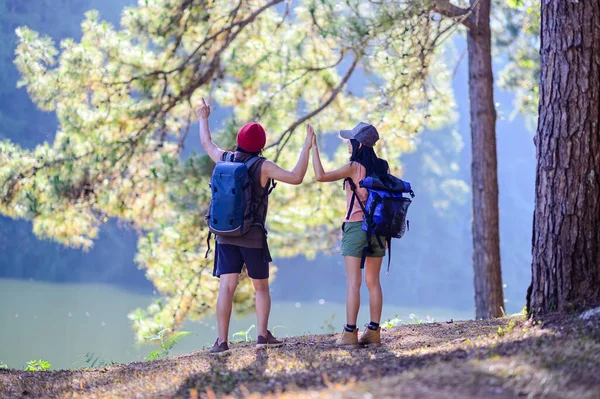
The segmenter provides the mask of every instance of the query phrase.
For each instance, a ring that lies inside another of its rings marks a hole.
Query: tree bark
[[[600,5],[599,1],[582,1],[546,0],[542,2],[541,39],[541,72],[539,117],[536,138],[537,169],[532,247],[532,282],[528,293],[527,304],[531,313],[540,314],[555,311],[569,311],[600,304]]]
[[[473,257],[476,318],[487,318],[503,316],[504,308],[501,271],[499,238],[498,187],[496,141],[496,114],[494,102],[491,47],[490,10],[490,0],[480,0],[470,16],[475,26],[470,27],[467,34],[469,74],[469,88],[472,146],[472,169],[473,219],[472,223],[473,245]],[[472,7],[478,0],[471,0]]]

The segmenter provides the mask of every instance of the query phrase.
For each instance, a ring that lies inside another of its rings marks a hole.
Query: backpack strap
[[[348,178],[344,179],[344,190],[345,188],[345,182],[348,182],[350,187],[353,192],[353,195],[352,195],[350,204],[346,218],[347,219],[349,219],[353,209],[355,200],[358,200],[358,202],[364,214],[367,214],[366,208],[356,193],[357,186],[351,178]]]
[[[388,248],[388,265],[386,275],[389,275],[390,266],[391,262],[392,252],[391,237],[387,237],[386,239]]]
[[[273,179],[269,179],[265,188],[264,198],[271,194],[271,193],[276,186],[277,184]],[[266,160],[266,158],[264,157],[259,156],[255,156],[246,161],[245,163],[248,169],[248,170],[257,162],[261,160]],[[249,176],[250,180],[252,180],[252,176]]]
[[[222,156],[221,159],[221,161],[228,162],[234,162],[235,157],[235,153],[230,151],[225,151]]]
[[[207,240],[207,250],[205,254],[205,259],[207,258],[209,253],[211,250],[210,241],[212,236],[212,232],[209,231],[208,237]]]
[[[272,262],[272,258],[270,252],[267,238],[268,232],[265,227],[265,226],[261,224],[264,233],[263,246],[263,261],[267,262],[268,263]]]
[[[266,159],[264,157],[256,156],[255,156],[244,162],[246,165],[248,169],[249,169],[257,162],[262,159]]]
[[[356,200],[358,203],[365,216],[368,217],[368,213],[365,206],[361,200],[358,196],[356,192],[357,187],[352,178],[345,178],[344,181],[344,190],[345,188],[345,183],[348,182],[350,188],[353,192],[351,199],[350,205],[346,217],[347,221],[350,217]],[[374,253],[374,251],[371,246],[371,233],[367,231],[367,245],[363,249],[361,258],[360,269],[364,269],[365,264],[367,255]],[[344,224],[342,228],[343,231]],[[379,240],[379,237],[376,238]]]

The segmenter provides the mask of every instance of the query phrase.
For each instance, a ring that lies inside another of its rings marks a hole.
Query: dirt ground
[[[217,358],[200,351],[151,362],[142,362],[89,370],[28,372],[13,370],[0,370],[0,398],[6,398],[103,398],[107,397],[140,398],[213,398],[220,397],[341,398],[492,398],[534,397],[555,398],[600,398],[600,318],[583,321],[573,316],[552,316],[536,323],[516,317],[482,321],[448,322],[400,326],[382,332],[382,348],[345,350],[334,347],[335,335],[317,335],[288,338],[281,349],[257,350],[252,343],[236,344],[229,355]]]

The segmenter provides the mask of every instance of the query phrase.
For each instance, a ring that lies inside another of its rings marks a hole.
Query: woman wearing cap
[[[322,182],[329,182],[344,180],[347,201],[346,216],[342,227],[343,231],[341,247],[341,254],[344,258],[347,279],[346,292],[346,323],[341,337],[336,341],[336,345],[346,347],[355,347],[359,345],[374,346],[380,346],[380,322],[383,299],[379,276],[385,249],[380,247],[375,236],[372,237],[371,247],[375,252],[367,255],[365,266],[365,281],[369,291],[370,321],[360,339],[358,337],[357,320],[360,304],[360,288],[362,280],[362,271],[360,267],[363,250],[367,245],[367,234],[362,229],[363,212],[359,204],[351,205],[352,192],[351,187],[352,183],[356,185],[356,192],[359,200],[365,204],[368,195],[366,189],[358,187],[359,182],[369,175],[378,175],[383,181],[386,177],[389,169],[386,161],[378,158],[375,153],[373,147],[379,138],[378,132],[372,125],[361,122],[351,130],[344,130],[340,132],[342,138],[348,139],[348,151],[350,155],[350,161],[338,169],[328,172],[324,171],[320,158],[316,137],[313,140],[313,164],[316,180]]]
[[[253,226],[246,235],[239,237],[217,236],[214,275],[220,278],[220,284],[217,308],[218,338],[210,353],[219,355],[229,350],[228,337],[233,298],[238,282],[238,278],[244,264],[251,279],[256,293],[256,308],[258,332],[257,347],[274,347],[281,346],[282,342],[276,339],[267,328],[271,304],[268,279],[269,275],[269,256],[264,226],[268,207],[268,198],[265,194],[274,180],[296,185],[302,182],[307,170],[310,149],[315,132],[307,126],[307,133],[305,142],[296,165],[292,171],[284,170],[274,163],[263,158],[253,163],[249,170],[249,174],[253,182],[252,191],[252,200],[255,211],[255,222],[263,226]],[[237,136],[237,148],[234,154],[234,161],[242,162],[259,155],[266,143],[266,133],[260,124],[253,122],[242,127]],[[208,120],[210,113],[210,107],[202,98],[202,105],[196,110],[200,123],[200,137],[203,148],[215,163],[221,161],[231,154],[219,148],[212,140]]]

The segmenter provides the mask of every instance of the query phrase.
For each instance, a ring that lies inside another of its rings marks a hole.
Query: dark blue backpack
[[[374,252],[370,242],[374,234],[381,249],[386,247],[380,237],[384,237],[388,247],[388,273],[391,261],[391,238],[401,238],[409,227],[409,223],[406,218],[409,207],[413,200],[404,196],[403,193],[409,193],[412,199],[415,195],[410,184],[389,174],[384,182],[376,176],[370,176],[359,182],[360,187],[367,189],[368,193],[366,204],[364,205],[356,193],[356,186],[352,179],[346,179],[349,183],[353,193],[347,217],[349,219],[356,199],[364,213],[362,227],[367,234],[367,246],[363,249],[360,268],[364,268],[366,257]]]
[[[212,234],[224,236],[244,236],[255,223],[255,211],[252,206],[252,179],[249,173],[250,168],[263,157],[255,156],[244,162],[234,162],[235,154],[231,152],[225,152],[222,160],[216,164],[212,174],[210,186],[212,195],[206,218],[209,230],[209,235],[207,241],[206,259],[210,251],[210,240]],[[271,186],[266,188],[264,196],[268,196],[275,187],[277,183],[270,181]],[[263,229],[266,233],[264,225],[260,224]]]
[[[241,236],[246,234],[254,223],[254,218],[252,206],[252,183],[249,173],[250,167],[262,158],[254,156],[245,162],[234,162],[234,153],[230,153],[229,161],[224,160],[217,163],[214,168],[210,184],[212,196],[206,219],[210,233],[225,236]]]

